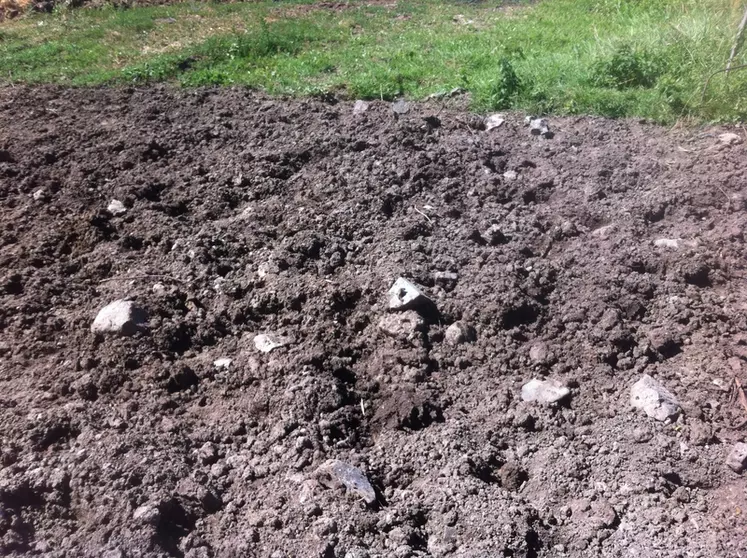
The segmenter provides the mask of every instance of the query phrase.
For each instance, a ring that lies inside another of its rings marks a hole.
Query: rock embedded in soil
[[[650,376],[645,374],[641,379],[636,382],[631,388],[631,394],[630,398],[631,404],[634,408],[644,411],[648,416],[660,421],[664,421],[677,415],[680,411],[681,407],[675,396]]]
[[[161,518],[161,513],[158,507],[149,504],[138,507],[133,513],[133,519],[147,525],[157,526],[160,522]]]
[[[477,335],[475,328],[470,325],[463,322],[455,322],[448,327],[444,335],[444,339],[447,344],[454,346],[464,343],[470,343],[476,341]]]
[[[109,204],[108,203],[107,210],[112,215],[116,216],[124,214],[127,210],[125,206],[121,201],[114,199],[113,198]]]
[[[677,249],[680,247],[681,241],[680,239],[660,238],[653,241],[654,247],[662,248]]]
[[[487,117],[485,121],[485,131],[490,131],[503,125],[505,122],[504,116],[501,114],[494,114]]]
[[[359,115],[365,112],[369,109],[369,103],[365,101],[361,100],[357,100],[354,104],[353,110],[353,114],[355,115]]]
[[[421,305],[425,304],[428,300],[419,288],[412,282],[404,278],[400,277],[395,282],[388,292],[388,305],[391,310],[408,310]]]
[[[259,334],[255,336],[253,341],[256,349],[261,352],[268,353],[276,349],[284,346],[288,344],[288,340],[274,334]]]
[[[570,395],[570,390],[559,382],[554,380],[546,380],[532,379],[521,388],[521,397],[524,402],[535,402],[543,404],[550,404],[558,402],[564,399]]]
[[[540,118],[532,119],[530,118],[528,123],[529,123],[530,132],[532,135],[546,137],[544,138],[551,139],[554,134],[550,131],[548,122],[544,119]]]
[[[410,104],[403,100],[398,100],[392,104],[392,109],[396,116],[403,115],[408,113],[410,109]]]
[[[326,462],[317,469],[317,475],[330,477],[334,481],[342,485],[348,490],[357,494],[369,505],[373,505],[377,500],[376,493],[365,474],[359,469],[349,464],[342,461],[333,459]]]
[[[232,362],[232,359],[228,358],[219,358],[214,361],[214,367],[218,369],[227,369],[231,366]]]
[[[735,472],[740,474],[746,470],[747,470],[747,443],[736,443],[730,452],[727,458],[726,463],[729,468]]]
[[[120,299],[113,302],[102,308],[98,313],[91,327],[92,333],[103,334],[108,333],[126,335],[132,335],[142,327],[146,320],[146,315],[144,311],[136,305],[133,301]]]
[[[421,316],[414,311],[405,311],[405,312],[394,314],[389,314],[381,318],[378,324],[379,329],[389,336],[400,339],[410,339],[414,337],[417,332],[423,328],[424,322]]]
[[[738,144],[742,142],[742,138],[738,134],[730,132],[726,132],[719,135],[718,138],[719,142],[726,145],[734,145]]]

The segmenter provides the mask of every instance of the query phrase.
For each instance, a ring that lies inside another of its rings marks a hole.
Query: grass
[[[29,15],[0,25],[0,84],[51,83],[77,86],[168,81],[186,86],[243,85],[280,95],[307,96],[332,92],[354,98],[419,98],[460,87],[470,92],[474,110],[516,109],[545,114],[593,114],[617,117],[640,117],[668,123],[684,117],[704,121],[742,121],[747,115],[747,71],[714,77],[701,103],[701,92],[708,75],[724,66],[742,9],[719,0],[545,0],[534,4],[502,6],[500,1],[467,2],[423,0],[392,0],[389,4],[351,0],[344,10],[315,9],[312,2],[286,0],[230,4],[188,2],[169,6],[62,10],[50,15]],[[735,64],[747,63],[747,57],[739,56]]]

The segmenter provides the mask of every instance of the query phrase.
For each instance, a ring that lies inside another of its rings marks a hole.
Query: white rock
[[[648,416],[660,421],[664,421],[678,414],[680,410],[680,406],[675,396],[650,376],[645,374],[642,378],[631,387],[631,395],[630,400],[633,407],[644,411]]]
[[[570,390],[565,386],[554,380],[544,380],[533,379],[527,383],[522,387],[521,394],[522,400],[526,402],[537,402],[543,404],[549,404],[557,402],[565,398],[570,394]]]
[[[516,180],[518,177],[518,173],[512,170],[509,170],[503,173],[503,177],[507,180]]]
[[[340,460],[328,460],[317,469],[317,475],[330,477],[337,483],[342,484],[348,490],[357,494],[369,505],[374,504],[377,500],[376,493],[365,474],[359,469]]]
[[[444,335],[444,340],[449,344],[453,346],[463,343],[473,342],[476,340],[477,336],[475,329],[470,325],[463,322],[455,322],[448,327]]]
[[[603,226],[593,230],[591,233],[592,236],[600,238],[605,239],[609,238],[610,234],[616,231],[616,224],[609,224],[604,226]]]
[[[727,466],[737,473],[741,473],[747,469],[747,443],[740,443],[735,444],[727,458],[726,462]]]
[[[152,287],[152,291],[153,293],[158,295],[162,295],[166,293],[166,287],[163,283],[159,282],[155,283]]]
[[[254,344],[257,350],[264,353],[268,353],[276,349],[284,346],[288,344],[288,340],[273,334],[260,334],[254,337]]]
[[[425,303],[427,299],[417,286],[407,279],[400,277],[395,282],[388,292],[389,308],[393,310],[406,310]]]
[[[494,114],[487,117],[485,121],[485,130],[488,131],[502,126],[505,122],[504,116],[501,114]]]
[[[678,249],[680,246],[680,239],[675,239],[662,238],[654,240],[654,246],[661,248],[665,248]]]
[[[114,199],[113,198],[107,207],[107,211],[113,215],[117,216],[126,213],[127,209],[121,201]]]
[[[46,201],[47,197],[47,193],[45,189],[44,188],[40,188],[33,192],[32,197],[35,201]]]
[[[233,361],[229,358],[220,358],[215,360],[213,364],[214,364],[215,368],[222,369],[228,369],[231,365]]]
[[[100,309],[91,327],[91,331],[95,333],[112,333],[126,335],[131,335],[135,333],[139,327],[145,323],[146,316],[144,311],[138,307],[133,301],[125,300],[117,300]]]
[[[365,112],[369,109],[369,103],[365,101],[361,100],[357,100],[354,105],[353,110],[353,115],[357,115],[361,114]]]
[[[541,118],[531,119],[529,121],[530,133],[533,135],[541,135],[546,138],[551,138],[553,135],[549,128],[549,124],[546,120]]]
[[[403,339],[409,339],[414,337],[418,330],[422,329],[424,322],[422,318],[414,311],[407,311],[401,313],[393,314],[389,314],[382,317],[378,324],[379,329],[391,337]]]
[[[136,509],[133,514],[133,519],[137,520],[143,523],[155,526],[159,524],[161,517],[160,511],[156,506],[148,505],[143,505]]]
[[[736,133],[727,132],[719,135],[718,139],[720,143],[728,145],[733,145],[738,144],[742,142],[742,138]]]

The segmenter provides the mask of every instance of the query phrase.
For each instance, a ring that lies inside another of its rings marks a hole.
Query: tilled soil
[[[377,103],[355,116],[350,102],[271,100],[243,90],[82,90],[10,88],[0,91],[0,554],[12,556],[186,557],[436,557],[555,556],[716,557],[747,556],[746,479],[725,465],[728,454],[747,432],[734,378],[747,385],[747,296],[744,260],[747,195],[744,144],[719,141],[722,129],[684,130],[589,118],[551,120],[552,140],[531,135],[518,114],[496,129],[484,132],[466,112],[423,104],[396,118],[389,103]],[[674,394],[682,410],[664,423],[631,406],[630,387],[647,373]],[[130,299],[147,313],[147,322],[129,335],[94,334],[90,327],[100,308],[117,299]],[[419,285],[430,301],[406,312],[389,311],[386,292],[400,275]],[[551,379],[571,389],[569,396],[552,405],[522,401],[521,387],[531,379]],[[350,465],[365,473],[377,493],[372,504],[329,474]],[[256,334],[273,335],[287,344],[265,354],[254,346]],[[106,209],[113,198],[124,202],[127,212],[116,216]]]

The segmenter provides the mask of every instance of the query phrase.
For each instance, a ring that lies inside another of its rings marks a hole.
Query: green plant
[[[636,49],[628,43],[623,43],[616,48],[610,56],[599,58],[593,62],[591,70],[591,80],[594,85],[619,89],[625,89],[637,87],[650,87],[654,85],[663,68],[660,59],[643,50]]]

